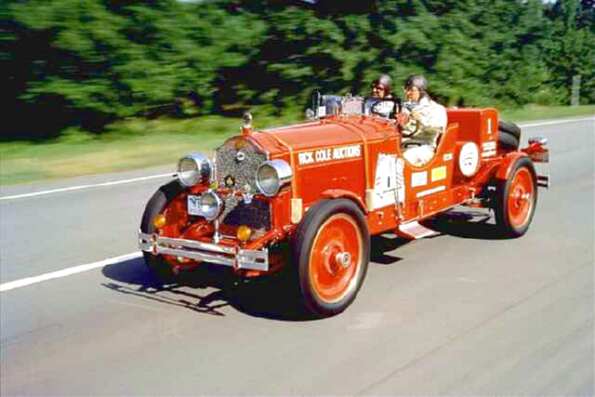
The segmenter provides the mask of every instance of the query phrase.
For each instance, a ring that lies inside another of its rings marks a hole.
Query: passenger
[[[447,123],[447,116],[446,109],[441,105],[432,100],[427,93],[427,81],[424,76],[418,75],[412,75],[406,79],[404,87],[406,101],[403,105],[403,111],[397,116],[397,120],[402,128],[403,140],[403,144],[405,144],[413,139],[421,142],[420,146],[409,148],[405,150],[404,155],[405,159],[416,166],[420,166],[425,164],[433,158],[439,137],[445,130]]]

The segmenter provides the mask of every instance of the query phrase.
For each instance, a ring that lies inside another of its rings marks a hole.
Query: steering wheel
[[[429,144],[425,141],[420,139],[407,139],[406,141],[402,142],[401,146],[405,148],[417,147],[426,145]]]
[[[420,131],[421,127],[421,123],[417,120],[410,119],[401,129],[402,136],[407,138],[412,137]]]

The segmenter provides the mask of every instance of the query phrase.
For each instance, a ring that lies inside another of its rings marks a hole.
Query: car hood
[[[396,126],[391,121],[374,117],[350,116],[339,116],[316,121],[259,131],[252,134],[251,138],[269,154],[271,158],[279,157],[288,152],[295,152],[362,143],[363,145],[369,140],[388,138],[396,132]]]

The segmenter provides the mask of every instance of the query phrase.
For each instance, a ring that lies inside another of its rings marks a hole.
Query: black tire
[[[519,139],[516,138],[516,137],[509,133],[505,131],[499,131],[498,142],[500,148],[505,150],[508,151],[513,151],[518,149],[520,144]]]
[[[519,126],[514,123],[510,122],[503,121],[499,121],[499,123],[498,127],[499,131],[503,131],[513,136],[518,140],[520,140],[521,136],[521,130]]]
[[[159,213],[163,211],[167,204],[183,191],[184,187],[180,184],[178,180],[174,180],[158,188],[146,205],[142,218],[140,226],[140,230],[144,233],[152,233],[156,230],[152,221]],[[174,280],[174,275],[171,266],[163,259],[161,255],[153,255],[152,253],[142,252],[147,266],[156,277],[165,282]]]
[[[537,201],[537,179],[535,170],[532,161],[526,157],[522,157],[516,161],[512,168],[508,179],[497,182],[495,206],[496,223],[500,233],[504,236],[515,238],[524,235],[527,231],[530,225],[535,212]],[[520,173],[525,183],[525,189],[516,186],[520,181],[515,179]],[[529,203],[526,214],[522,209],[525,201]],[[515,207],[510,207],[512,198],[518,196],[518,200],[512,203]],[[518,210],[520,214],[517,220],[514,213]],[[526,193],[530,193],[530,197],[524,197]],[[530,187],[530,191],[526,187]]]
[[[311,314],[317,317],[326,317],[338,314],[346,309],[354,300],[366,276],[369,261],[370,249],[370,237],[365,218],[363,213],[357,205],[348,199],[337,199],[333,200],[322,200],[308,210],[297,230],[292,242],[292,255],[296,267],[299,286],[299,297],[305,309]],[[332,286],[342,288],[340,284],[347,283],[337,298],[328,299],[317,290],[318,280],[312,269],[325,260],[331,277],[337,276],[340,280]],[[331,231],[336,231],[337,224],[346,226],[339,234],[334,236],[325,247],[331,251],[326,258],[317,255],[316,260],[310,263],[311,255],[315,243],[324,245],[325,237],[332,235]],[[344,243],[354,236],[357,238],[357,247],[353,244],[346,248]],[[340,255],[350,253],[349,257],[343,262],[339,262]],[[356,259],[351,253],[357,253]],[[337,251],[337,247],[344,248]]]

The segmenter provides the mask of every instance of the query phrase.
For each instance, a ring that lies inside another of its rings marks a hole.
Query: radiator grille
[[[245,193],[248,189],[251,194],[258,193],[255,181],[257,168],[267,159],[266,154],[262,152],[250,142],[241,137],[237,137],[229,140],[216,150],[216,180],[221,187],[225,187],[235,192]],[[224,211],[220,218],[224,224],[239,226],[240,225],[247,225],[255,229],[262,229],[269,230],[271,221],[269,203],[253,199],[250,204],[246,204],[241,197],[231,194],[224,199],[225,205]]]

